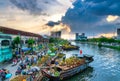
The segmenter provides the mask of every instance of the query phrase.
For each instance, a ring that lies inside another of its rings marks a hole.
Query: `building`
[[[12,37],[13,40],[16,36],[20,36],[21,38],[22,43],[25,44],[29,38],[32,38],[38,42],[41,42],[43,40],[38,41],[38,39],[42,39],[42,36],[41,35],[29,32],[22,31],[10,28],[0,26],[0,32],[6,34],[7,34]]]
[[[61,38],[61,31],[52,31],[51,33],[51,37],[56,38]]]
[[[45,37],[44,39],[41,35],[29,32],[22,31],[10,28],[0,26],[0,62],[2,62],[6,60],[11,59],[13,54],[12,55],[12,50],[11,45],[14,38],[18,36],[21,38],[21,44],[19,44],[19,48],[21,48],[22,46],[22,48],[26,47],[28,39],[32,38],[33,39],[35,40],[35,46],[37,44],[41,44],[45,42],[45,44],[48,40],[47,41]]]
[[[76,33],[76,41],[78,41],[87,40],[87,36],[85,36],[85,33],[82,33],[80,36],[79,33]]]
[[[12,58],[12,53],[11,44],[10,40],[11,42],[12,38],[10,35],[8,35],[0,33],[0,62],[2,62],[6,60],[8,60]]]
[[[116,37],[119,41],[120,39],[120,28],[117,28],[117,37]]]

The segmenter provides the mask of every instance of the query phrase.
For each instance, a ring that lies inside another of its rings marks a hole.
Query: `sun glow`
[[[105,33],[107,34],[104,33],[102,34],[101,34],[97,37],[103,36],[109,38],[116,36],[116,33]]]

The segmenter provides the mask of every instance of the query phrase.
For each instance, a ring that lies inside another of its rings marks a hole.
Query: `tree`
[[[20,36],[19,38],[18,36],[13,39],[13,43],[16,47],[17,44],[17,49],[18,51],[18,46],[20,43]]]
[[[35,40],[31,38],[30,39],[29,38],[27,42],[28,46],[29,47],[33,47],[33,45],[35,42]]]

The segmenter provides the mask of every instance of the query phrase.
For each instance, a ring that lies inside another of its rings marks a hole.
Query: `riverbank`
[[[86,43],[96,45],[100,47],[105,47],[113,49],[120,50],[120,45],[119,45],[115,43],[105,43],[93,42],[79,42],[82,43]]]
[[[120,45],[119,47],[117,46],[113,46],[103,45],[101,46],[113,49],[120,50]]]

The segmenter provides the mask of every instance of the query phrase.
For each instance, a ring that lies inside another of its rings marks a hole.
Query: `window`
[[[10,45],[10,44],[9,40],[4,40],[1,42],[1,46],[6,46]]]

